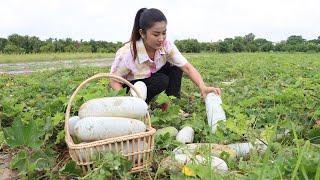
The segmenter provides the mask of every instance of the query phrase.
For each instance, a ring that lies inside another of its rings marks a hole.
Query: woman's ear
[[[146,38],[145,37],[144,31],[141,29],[139,29],[139,33],[142,39]]]

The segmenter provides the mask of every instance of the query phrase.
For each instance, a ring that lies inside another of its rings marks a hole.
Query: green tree
[[[20,53],[25,53],[27,48],[28,48],[28,37],[26,36],[22,36],[17,34],[13,34],[9,36],[8,35],[8,40],[10,45],[9,48],[11,50],[15,49],[14,46],[10,46],[13,45],[14,45],[19,49],[18,52]],[[15,51],[16,54],[17,52],[18,51]],[[12,48],[14,49],[11,49]]]
[[[55,52],[64,52],[65,42],[64,40],[58,39],[60,40],[55,39],[53,42],[53,44],[55,48]]]
[[[212,42],[202,42],[201,41],[200,46],[201,51],[210,52],[216,52],[217,50],[217,44]]]
[[[31,52],[34,53],[38,53],[40,52],[40,48],[42,44],[42,42],[38,37],[32,36],[33,37],[29,37],[28,40],[28,46],[29,44],[27,51],[25,52],[29,53]]]
[[[92,49],[90,50],[94,53],[97,52],[97,48],[98,49],[96,41],[92,40],[89,41],[91,42],[89,42],[91,46]]]
[[[4,47],[4,48],[3,52],[9,54],[20,54],[25,52],[26,51],[22,48],[19,48],[19,47],[13,44],[9,43]]]
[[[2,52],[4,52],[4,49],[8,42],[8,40],[4,38],[0,38],[0,52],[4,53]]]
[[[48,39],[44,42],[42,44],[40,48],[40,52],[44,52],[51,53],[57,52],[55,50],[55,46],[53,42],[53,40],[54,39],[50,38]]]
[[[243,38],[239,36],[238,36],[234,38],[232,46],[232,50],[235,52],[242,52],[246,50],[245,42]]]
[[[259,50],[259,49],[256,43],[255,42],[255,35],[252,33],[250,33],[248,34],[243,37],[244,41],[244,43],[246,51],[253,52],[255,52]]]
[[[231,45],[224,41],[219,41],[218,44],[217,49],[218,47],[218,52],[225,53],[231,52]]]
[[[307,51],[310,52],[320,52],[320,45],[316,45],[318,44],[312,42],[308,42],[306,45],[307,47]]]
[[[260,51],[267,52],[269,52],[273,50],[274,48],[273,44],[271,43],[273,42],[268,42],[264,43],[260,48]]]
[[[177,40],[174,42],[177,47],[181,52],[192,53],[199,53],[201,49],[200,43],[195,39],[189,39],[185,40]]]
[[[90,44],[83,44],[85,43],[81,44],[77,50],[79,52],[91,52],[92,48]]]
[[[287,47],[286,41],[282,41],[280,42],[275,44],[274,49],[276,51],[286,51],[286,45]]]
[[[257,51],[269,52],[270,51],[274,50],[274,46],[272,42],[262,38],[259,38],[255,39],[253,43],[255,44],[258,50]]]
[[[306,40],[301,37],[303,36],[299,36],[293,35],[289,37],[288,36],[286,43],[291,45],[295,45],[302,44],[306,42]]]
[[[253,42],[255,38],[255,35],[252,33],[250,33],[246,35],[245,34],[244,39],[245,43],[247,43],[248,44]]]

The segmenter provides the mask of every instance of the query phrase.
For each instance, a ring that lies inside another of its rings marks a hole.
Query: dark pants
[[[149,103],[155,96],[159,94],[163,91],[165,91],[168,96],[174,96],[180,99],[181,83],[182,75],[183,73],[181,69],[176,66],[172,66],[167,62],[159,71],[153,74],[149,78],[130,81],[133,84],[138,81],[141,81],[145,83],[147,87],[147,95],[146,102]],[[127,91],[129,90],[128,86],[124,85],[123,87],[127,87]]]

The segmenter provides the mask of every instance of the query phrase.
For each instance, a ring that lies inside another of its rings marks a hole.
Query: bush
[[[190,53],[200,53],[201,49],[201,46],[199,42],[195,39],[188,39],[186,40],[177,40],[174,42],[177,47],[181,52]]]
[[[218,43],[218,52],[224,53],[231,52],[231,45],[226,42],[222,41]]]
[[[55,52],[55,48],[53,44],[51,43],[49,43],[45,45],[40,47],[40,52],[45,52],[54,53]]]
[[[18,46],[11,44],[7,44],[4,48],[3,52],[9,54],[18,54],[25,53],[25,49],[21,48],[18,47]]]

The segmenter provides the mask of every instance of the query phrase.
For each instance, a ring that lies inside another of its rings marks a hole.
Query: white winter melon
[[[76,124],[80,119],[79,116],[71,116],[73,117],[69,118],[69,129],[68,127],[69,131],[69,134],[72,136],[76,135],[74,133],[74,128]]]
[[[148,106],[146,102],[140,98],[134,97],[124,96],[126,97],[109,97],[93,99],[88,101],[81,106],[79,110],[78,114],[81,119],[87,117],[124,117],[128,118],[139,119],[145,116],[148,112]]]
[[[208,164],[208,160],[212,160],[211,161],[210,165],[212,170],[217,170],[220,172],[226,172],[228,171],[228,167],[225,161],[219,158],[214,156],[210,156],[210,158],[204,158],[206,157],[200,155],[180,154],[175,154],[173,158],[172,157],[168,157],[163,160],[160,164],[160,167],[166,169],[174,171],[180,171],[184,165],[191,164],[199,164],[206,165]]]
[[[74,129],[75,133],[75,134],[79,140],[89,142],[89,141],[93,141],[116,137],[133,134],[143,132],[147,131],[146,130],[146,125],[141,121],[134,119],[118,117],[87,117],[82,119],[77,122]]]
[[[145,83],[141,81],[136,81],[138,82],[134,83],[134,86],[139,92],[142,97],[143,100],[146,100],[147,94],[147,87]],[[133,97],[138,97],[138,96],[134,90],[132,89],[130,89],[130,92]]]

